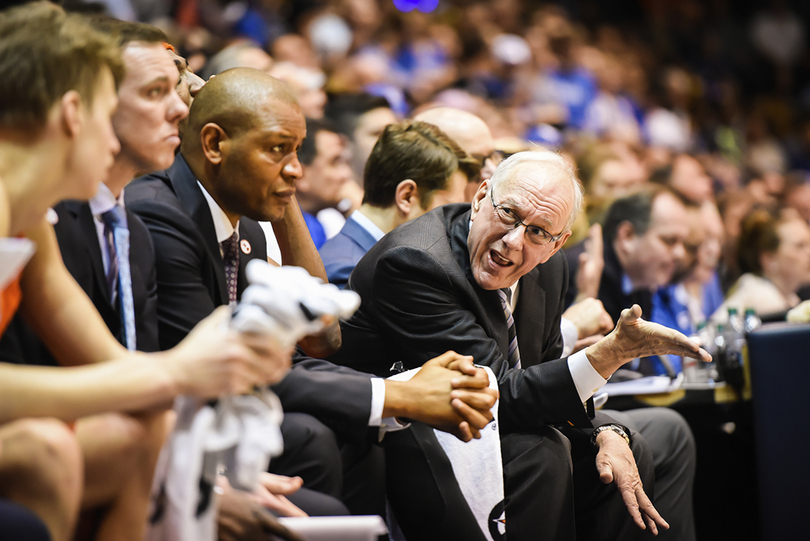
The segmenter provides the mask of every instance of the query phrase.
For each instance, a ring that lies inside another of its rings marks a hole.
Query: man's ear
[[[74,90],[71,90],[64,94],[61,99],[59,104],[61,125],[67,135],[72,138],[77,136],[81,129],[83,123],[82,116],[82,109],[83,105],[79,93]]]
[[[617,228],[614,242],[616,250],[626,253],[629,248],[629,243],[631,243],[635,240],[637,236],[635,228],[631,222],[627,221],[624,221],[619,224]]]
[[[471,212],[471,220],[473,220],[480,209],[483,202],[487,195],[489,181],[483,181],[479,186],[473,197],[472,201]]]
[[[227,152],[230,141],[229,137],[221,127],[214,123],[207,123],[202,128],[200,132],[200,140],[203,154],[208,162],[215,165],[219,165],[223,159],[223,154]]]
[[[416,182],[410,179],[407,179],[402,181],[397,185],[395,193],[395,204],[399,212],[404,216],[409,216],[414,205],[419,205],[419,194]]]

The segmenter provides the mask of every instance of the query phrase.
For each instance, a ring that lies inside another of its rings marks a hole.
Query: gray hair
[[[511,179],[514,170],[522,164],[535,163],[542,167],[555,166],[562,170],[572,189],[574,202],[572,210],[565,227],[564,231],[569,230],[575,221],[583,203],[583,188],[572,165],[557,152],[549,150],[539,150],[537,151],[526,151],[515,153],[499,165],[488,183],[490,190],[496,186]]]

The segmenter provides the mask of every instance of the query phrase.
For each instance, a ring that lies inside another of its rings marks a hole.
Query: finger
[[[603,259],[603,239],[601,225],[596,223],[589,228],[589,242],[588,251],[592,258],[599,259]]]
[[[438,365],[443,367],[448,368],[451,363],[461,357],[459,354],[451,350],[450,350],[427,362],[433,362]]]
[[[290,477],[266,472],[262,472],[260,476],[260,482],[266,489],[275,494],[288,495],[293,493],[300,489],[303,484],[303,480],[300,476]]]
[[[471,407],[461,400],[456,398],[451,401],[451,405],[456,413],[465,421],[469,424],[472,430],[478,430],[483,428],[492,420],[492,416],[489,411],[485,412],[490,415],[483,414],[479,411]]]
[[[612,466],[609,462],[602,460],[597,455],[596,467],[601,483],[608,484],[612,482],[614,478]]]
[[[483,389],[489,387],[489,379],[487,373],[482,369],[477,369],[474,376],[467,375],[456,377],[451,380],[451,386],[455,389],[467,388],[468,389]]]
[[[669,524],[659,513],[643,489],[643,487],[639,487],[636,492],[636,497],[639,504],[640,510],[644,515],[649,525],[652,532],[657,533],[659,527],[665,529],[669,529]]]
[[[623,310],[620,317],[619,323],[625,325],[634,323],[640,318],[642,314],[642,310],[638,304],[633,304],[631,307]]]
[[[482,413],[491,417],[491,409],[494,405],[496,399],[491,389],[485,389],[481,391],[469,391],[461,389],[451,391],[450,396],[451,399],[459,399],[472,408]]]
[[[468,442],[473,439],[473,435],[469,425],[466,421],[463,421],[453,428],[450,432],[460,440],[464,442]]]
[[[475,367],[472,356],[463,356],[459,355],[457,358],[447,365],[447,369],[456,370],[468,376],[475,376],[479,369]]]

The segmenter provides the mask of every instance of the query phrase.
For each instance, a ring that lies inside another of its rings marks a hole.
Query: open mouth
[[[496,265],[502,267],[506,267],[510,266],[514,264],[513,262],[503,257],[494,250],[489,251],[491,261]]]

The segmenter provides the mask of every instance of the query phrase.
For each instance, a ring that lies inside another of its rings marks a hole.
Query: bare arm
[[[223,321],[229,317],[229,311],[223,307],[200,323],[178,346],[166,352],[147,354],[129,354],[107,362],[75,367],[46,367],[0,364],[0,423],[21,417],[53,416],[67,421],[92,414],[110,411],[135,411],[168,404],[178,393],[207,398],[250,391],[253,386],[276,382],[282,378],[290,363],[290,351],[271,351],[263,347],[259,337],[241,335],[223,328]]]
[[[71,366],[100,362],[129,355],[127,350],[120,345],[110,332],[90,300],[77,284],[64,265],[52,226],[44,221],[26,235],[37,245],[37,250],[23,272],[21,279],[22,297],[21,312],[26,320],[48,347],[61,364]]]
[[[282,264],[303,267],[313,276],[328,282],[326,272],[321,259],[315,247],[295,197],[288,206],[282,220],[273,223],[273,231],[277,240],[282,256]],[[338,321],[336,320],[318,334],[304,338],[300,343],[305,352],[312,357],[323,358],[337,351],[341,345],[341,336]]]

